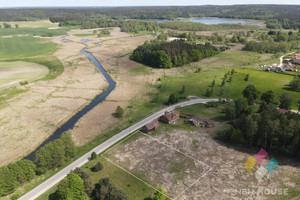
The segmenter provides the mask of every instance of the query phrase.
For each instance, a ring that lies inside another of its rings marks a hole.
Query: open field
[[[12,52],[6,51],[6,53],[1,55],[1,59],[6,60],[10,59],[15,61],[19,60],[37,63],[47,66],[49,70],[49,74],[43,79],[45,81],[33,82],[26,85],[6,90],[1,93],[0,134],[1,134],[0,149],[1,154],[0,161],[2,166],[26,155],[33,150],[54,132],[61,124],[67,120],[85,105],[88,103],[107,86],[105,79],[95,67],[93,63],[79,51],[85,46],[79,42],[67,43],[62,41],[61,37],[53,37],[51,40],[55,43],[42,43],[43,39],[28,37],[24,37],[27,42],[23,42],[18,38],[1,38],[1,40],[11,39],[10,43],[6,43],[8,46],[13,44],[17,46],[17,41],[22,44],[23,51]],[[57,47],[59,44],[60,48],[53,53],[54,49],[49,47]],[[25,45],[31,41],[33,43],[31,48]],[[28,57],[28,55],[37,55],[34,57]],[[7,48],[13,48],[17,48],[12,46]],[[23,52],[29,52],[28,54]]]
[[[235,98],[241,96],[241,92],[247,84],[253,83],[262,91],[273,88],[277,98],[284,91],[289,91],[295,103],[299,95],[290,91],[284,86],[291,80],[292,76],[246,69],[258,69],[258,64],[271,64],[278,59],[271,54],[263,54],[248,52],[241,52],[242,45],[237,45],[228,51],[221,53],[214,57],[179,68],[175,68],[167,70],[150,68],[129,60],[129,55],[138,45],[143,44],[145,40],[150,40],[155,37],[151,35],[134,36],[123,32],[118,28],[113,28],[109,37],[99,38],[91,34],[93,30],[71,30],[66,37],[70,42],[63,42],[60,36],[50,38],[55,43],[60,47],[55,53],[49,49],[44,51],[49,55],[59,58],[65,67],[60,76],[56,75],[51,78],[46,78],[40,82],[17,87],[12,92],[16,94],[11,98],[1,98],[2,106],[0,117],[0,131],[2,139],[0,145],[0,164],[5,164],[27,154],[53,133],[55,129],[108,86],[103,77],[94,66],[80,51],[85,46],[81,43],[84,38],[92,41],[87,42],[88,49],[100,62],[103,67],[117,83],[117,87],[106,100],[81,118],[71,132],[77,145],[87,145],[95,138],[106,137],[106,133],[110,130],[116,128],[120,129],[161,107],[167,100],[170,93],[180,91],[185,84],[185,91],[184,96],[193,95],[204,96],[205,91],[215,78],[216,84],[214,96],[230,97]],[[142,199],[146,196],[135,191],[144,191],[146,195],[154,193],[152,189],[131,178],[118,168],[113,168],[112,164],[103,160],[104,165],[115,173],[112,173],[108,170],[93,174],[95,183],[101,178],[108,176],[113,178],[119,188],[130,194],[134,198]],[[199,131],[193,128],[175,131],[176,136],[191,134],[196,141],[204,135],[203,141],[209,137],[204,130]],[[231,83],[227,82],[224,87],[220,86],[224,74],[233,68],[237,68]],[[220,149],[215,154],[221,163],[223,146],[219,147],[217,142],[210,140],[204,147],[213,151],[209,145],[215,146]],[[118,104],[126,110],[123,120],[116,119],[113,115]],[[28,62],[35,62],[47,66],[43,61],[45,56],[30,58],[21,59]],[[205,117],[212,117],[215,110],[207,111]],[[11,55],[7,52],[7,57],[13,60],[17,59],[16,55]],[[212,188],[217,190],[212,193],[218,194],[219,190],[214,187],[214,183],[209,183]],[[248,82],[243,80],[246,74],[251,74]],[[156,136],[168,141],[168,138],[163,138],[158,131]],[[194,73],[200,66],[203,71],[199,73]],[[204,150],[203,157],[212,155]],[[225,156],[228,160],[232,159],[228,152]],[[129,192],[135,187],[140,188],[133,192]],[[100,41],[100,47],[95,46]],[[233,164],[225,170],[232,168]],[[219,182],[218,178],[212,179]],[[219,95],[223,89],[223,94]],[[168,127],[164,131],[169,131]],[[194,192],[198,191],[197,187]]]
[[[154,188],[162,187],[172,199],[179,196],[196,181],[210,171],[210,167],[199,160],[189,156],[179,150],[175,149],[161,141],[148,135],[140,133],[136,133],[133,137],[134,139],[130,138],[130,142],[126,140],[122,144],[102,155],[104,157],[111,162],[140,178]]]
[[[204,97],[207,88],[211,88],[212,81],[215,80],[216,84],[213,96],[215,97],[232,98],[232,99],[241,97],[243,89],[249,84],[254,84],[261,92],[265,92],[268,90],[273,90],[275,94],[275,101],[278,102],[279,101],[279,97],[282,93],[287,92],[290,94],[293,99],[293,108],[296,108],[296,103],[300,97],[299,92],[294,91],[290,90],[288,84],[293,78],[293,76],[269,72],[253,70],[243,69],[235,69],[236,73],[233,75],[232,82],[228,82],[229,78],[228,77],[226,83],[223,87],[221,84],[224,78],[224,74],[228,72],[228,70],[210,71],[206,71],[198,73],[191,74],[181,77],[167,77],[161,78],[161,82],[156,84],[160,87],[158,87],[157,100],[159,102],[166,102],[170,94],[177,91],[179,93],[183,85],[186,87],[185,95],[194,95]],[[245,81],[246,74],[249,74],[249,80]]]
[[[11,24],[12,27],[14,27],[16,23],[17,24],[19,25],[19,28],[43,28],[58,27],[58,24],[60,23],[53,23],[48,20],[41,20],[39,21],[27,21],[11,22],[5,22]]]
[[[0,59],[4,60],[13,59],[19,59],[22,57],[26,57],[44,54],[53,52],[57,47],[57,45],[53,43],[48,42],[42,39],[28,36],[26,37],[16,37],[4,38],[0,38],[0,48],[2,49],[0,53]]]
[[[1,89],[13,86],[19,84],[19,82],[24,81],[29,81],[29,82],[43,78],[48,72],[49,71],[47,67],[34,63],[25,62],[19,61],[15,61],[17,62],[0,62],[0,89]]]
[[[186,123],[185,119],[180,119],[176,125],[170,125],[162,123],[157,131],[152,132],[149,136],[139,133],[129,137],[119,144],[113,147],[105,153],[98,156],[98,158],[87,163],[82,168],[88,171],[92,179],[92,183],[96,183],[102,178],[109,177],[117,187],[127,193],[132,200],[138,200],[153,196],[154,189],[140,180],[142,180],[155,187],[163,187],[168,192],[167,195],[171,196],[180,192],[174,189],[182,190],[181,183],[187,189],[189,180],[196,179],[194,169],[202,170],[203,165],[193,168],[195,161],[191,162],[191,157],[202,161],[213,168],[212,170],[198,180],[189,188],[177,198],[178,200],[231,199],[252,198],[261,200],[270,199],[279,199],[286,200],[291,199],[300,195],[300,163],[294,160],[278,156],[273,156],[279,163],[280,170],[264,178],[259,184],[255,177],[255,168],[250,174],[246,170],[244,164],[247,160],[249,156],[255,156],[259,149],[252,149],[241,147],[228,145],[217,140],[213,139],[215,132],[228,126],[224,120],[221,112],[224,107],[221,103],[216,107],[212,107],[200,104],[178,109],[180,113],[199,117],[212,120],[213,128],[204,128],[194,127]],[[240,195],[237,190],[244,189],[257,191],[265,189],[268,190],[281,189],[287,189],[287,195]],[[99,160],[105,168],[99,172],[92,172],[92,168]],[[46,200],[58,187],[53,187],[39,198],[39,200]],[[174,154],[174,148],[188,156],[180,156],[182,153],[175,153],[174,157],[168,157]],[[112,162],[109,161],[105,158],[109,158]]]
[[[29,36],[35,36],[50,37],[64,35],[66,34],[68,30],[71,30],[68,28],[58,28],[54,27],[56,28],[17,28],[19,29],[11,28],[7,29],[1,28],[0,31],[0,35],[1,37],[20,36],[28,35]]]

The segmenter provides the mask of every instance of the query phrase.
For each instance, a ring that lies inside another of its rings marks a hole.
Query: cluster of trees
[[[74,157],[75,151],[75,147],[74,143],[70,134],[66,133],[63,133],[60,138],[48,143],[46,145],[36,152],[35,159],[34,163],[35,162],[37,169],[37,174],[42,174],[51,169],[53,169],[61,166],[67,161]]]
[[[40,175],[53,168],[62,166],[65,162],[74,156],[75,146],[72,139],[71,135],[68,133],[63,133],[60,138],[49,143],[40,149],[36,154],[36,158],[34,162],[24,159],[0,168],[0,196],[4,196],[11,193],[15,191],[17,187],[21,184],[29,181],[33,179],[36,175]]]
[[[254,36],[259,40],[262,41],[279,42],[287,42],[296,41],[300,41],[300,32],[296,32],[288,31],[290,32],[277,31],[271,30],[269,31],[265,31],[261,32],[261,31],[254,32]]]
[[[231,120],[232,127],[229,129],[219,133],[220,139],[239,144],[245,144],[251,147],[264,147],[267,151],[274,152],[278,152],[295,156],[300,156],[300,115],[296,114],[288,113],[285,115],[281,113],[275,108],[269,105],[274,101],[274,92],[271,90],[267,91],[261,95],[254,85],[248,85],[242,92],[244,97],[228,103],[224,111],[227,120]],[[292,104],[292,100],[288,93],[283,93],[280,97],[280,108],[289,109]],[[260,98],[263,103],[260,106],[258,112],[254,112],[254,107],[253,106],[255,100]]]
[[[100,179],[98,183],[93,186],[92,187],[90,175],[84,170],[77,168],[72,172],[64,179],[59,183],[57,191],[54,194],[53,198],[61,200],[75,199],[82,200],[94,199],[101,200],[129,200],[129,197],[122,191],[117,189],[111,182],[109,178]]]
[[[133,53],[130,57],[130,59],[153,67],[162,68],[169,68],[173,67],[182,66],[191,62],[195,62],[207,57],[210,57],[214,55],[219,51],[209,43],[205,45],[197,44],[191,44],[180,40],[180,41],[176,40],[171,42],[160,42],[155,40],[150,42],[146,42],[142,45],[135,49]]]
[[[300,156],[300,115],[296,114],[286,114],[286,115],[279,113],[277,109],[272,107],[265,103],[261,104],[260,108],[258,112],[253,112],[252,108],[248,103],[246,99],[241,98],[229,103],[228,104],[225,109],[226,119],[231,120],[232,128],[224,131],[219,134],[220,139],[227,141],[233,142],[233,143],[249,145],[251,147],[264,147],[269,152],[275,152],[295,156]]]
[[[16,188],[21,184],[29,181],[33,179],[36,175],[36,167],[34,163],[32,161],[28,160],[21,160],[19,161],[0,168],[0,196],[4,196],[9,194],[15,191]]]
[[[252,51],[262,53],[275,53],[282,52],[284,53],[296,48],[298,48],[298,42],[275,42],[265,41],[259,42],[251,41],[247,43],[246,42],[245,48],[244,46],[243,50],[248,51]]]
[[[300,89],[300,77],[298,76],[294,77],[294,79],[290,82],[290,86],[292,90],[299,91]]]

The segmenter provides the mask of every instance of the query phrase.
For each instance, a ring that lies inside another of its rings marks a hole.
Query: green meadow
[[[30,36],[24,36],[22,37],[18,37],[0,38],[0,59],[5,60],[23,57],[27,57],[32,56],[49,53],[54,51],[57,47],[57,45],[53,43],[51,43],[39,38],[35,38]]]
[[[229,98],[233,99],[241,97],[243,89],[249,84],[254,84],[262,93],[268,90],[273,90],[275,94],[275,101],[279,102],[278,101],[281,94],[287,91],[291,96],[293,100],[293,108],[296,109],[296,102],[300,100],[300,96],[299,92],[291,91],[288,86],[289,82],[293,79],[293,75],[288,75],[270,72],[260,71],[256,70],[242,69],[235,69],[235,73],[232,77],[232,81],[230,83],[229,80],[230,75],[229,74],[224,86],[222,86],[222,82],[224,78],[224,74],[228,72],[228,70],[210,71],[206,71],[198,73],[190,74],[186,75],[182,77],[167,77],[161,78],[161,81],[156,85],[158,89],[158,93],[156,99],[159,102],[166,102],[168,98],[171,93],[177,92],[180,97],[180,92],[183,86],[185,86],[185,92],[181,96],[194,95],[201,97],[205,97],[206,89],[208,88],[212,89],[212,82],[214,79],[216,83],[212,97],[216,97]],[[246,74],[249,74],[249,80],[245,81]]]

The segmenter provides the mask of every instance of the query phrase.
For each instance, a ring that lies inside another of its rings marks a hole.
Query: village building
[[[293,62],[296,64],[300,64],[300,54],[295,54],[293,57]]]
[[[149,123],[144,126],[141,131],[145,133],[150,133],[148,132],[154,131],[158,129],[160,124],[159,125],[159,121],[156,119]]]
[[[167,110],[164,115],[160,118],[163,122],[171,124],[175,124],[177,120],[178,120],[180,116],[179,112],[178,112],[174,110],[175,111],[168,112]]]
[[[282,114],[284,115],[288,113],[293,113],[289,110],[278,108],[278,111]]]

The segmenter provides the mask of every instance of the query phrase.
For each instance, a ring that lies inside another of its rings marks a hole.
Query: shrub
[[[122,118],[124,113],[124,109],[123,111],[122,107],[118,106],[115,112],[115,116],[118,118]]]
[[[101,162],[99,162],[101,161],[97,162],[93,168],[93,170],[94,172],[98,172],[102,170],[103,168],[103,166]]]
[[[91,160],[95,160],[97,158],[97,154],[94,152],[92,152],[91,156]]]

